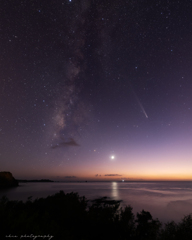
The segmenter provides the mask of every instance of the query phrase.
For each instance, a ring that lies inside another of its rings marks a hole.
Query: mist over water
[[[25,201],[28,197],[32,196],[32,200],[42,197],[47,197],[48,195],[52,195],[62,190],[66,193],[73,192],[78,192],[80,196],[84,196],[90,200],[105,196],[115,200],[123,200],[120,206],[132,205],[134,214],[143,210],[150,212],[154,218],[158,218],[160,221],[165,222],[173,220],[177,222],[181,220],[184,216],[192,213],[192,182],[54,182],[52,183],[20,183],[20,186],[16,188],[0,191],[0,197],[6,195],[11,200],[21,200]]]

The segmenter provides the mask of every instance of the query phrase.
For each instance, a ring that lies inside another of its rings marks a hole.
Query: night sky
[[[192,14],[192,0],[169,0],[165,1],[145,0],[2,0],[0,10],[0,171],[9,171],[17,178],[22,179],[49,178],[55,180],[77,181],[82,180],[192,180]]]

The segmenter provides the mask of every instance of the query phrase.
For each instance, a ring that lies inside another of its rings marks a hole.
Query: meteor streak
[[[148,118],[148,116],[144,108],[139,100],[139,99],[133,89],[131,85],[132,84],[130,84],[132,91],[140,107],[146,118]]]

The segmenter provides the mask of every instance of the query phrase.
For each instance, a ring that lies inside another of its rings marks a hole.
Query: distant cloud
[[[121,176],[123,175],[115,174],[107,174],[104,176]]]
[[[76,176],[66,176],[63,178],[76,178]]]
[[[53,145],[50,147],[54,149],[59,147],[74,146],[81,146],[72,138],[70,138],[69,141],[64,141],[61,137],[62,140],[63,141],[55,145]]]
[[[95,177],[101,177],[101,175],[96,174]]]

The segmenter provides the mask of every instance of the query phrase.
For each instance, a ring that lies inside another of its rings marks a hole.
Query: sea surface
[[[28,197],[32,196],[32,200],[42,197],[47,197],[48,195],[52,195],[62,190],[66,193],[77,192],[81,196],[85,196],[88,200],[92,200],[96,198],[107,196],[111,199],[118,200],[123,200],[121,206],[131,205],[134,214],[143,210],[148,211],[152,214],[153,218],[157,218],[164,223],[173,220],[177,222],[181,220],[184,216],[192,213],[192,182],[43,182],[35,183],[20,183],[19,187],[0,191],[0,197],[7,196],[11,200],[21,200],[26,201]]]

